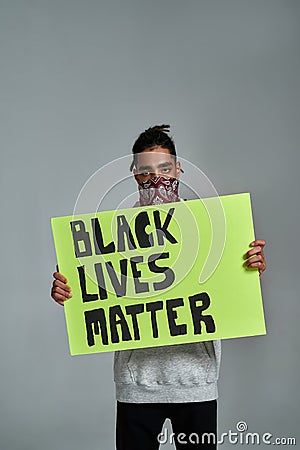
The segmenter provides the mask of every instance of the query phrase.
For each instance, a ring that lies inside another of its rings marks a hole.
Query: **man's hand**
[[[63,306],[64,305],[64,301],[72,297],[71,290],[71,289],[67,284],[67,280],[58,270],[58,265],[57,267],[57,271],[53,273],[53,277],[56,279],[53,281],[51,292],[51,297],[59,304]]]
[[[251,269],[254,268],[258,268],[260,276],[263,273],[266,268],[266,264],[265,257],[263,251],[263,249],[266,243],[264,240],[256,240],[252,242],[249,245],[253,247],[252,249],[247,252],[244,256],[246,260],[244,264],[247,268]]]

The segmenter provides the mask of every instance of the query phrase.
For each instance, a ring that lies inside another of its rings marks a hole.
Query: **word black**
[[[117,246],[113,240],[105,245],[104,240],[103,231],[98,218],[92,218],[91,223],[93,234],[94,249],[96,255],[112,253],[125,251],[125,239],[129,250],[137,249],[137,245],[141,248],[154,247],[153,232],[147,233],[145,229],[151,222],[149,216],[152,211],[141,211],[135,218],[134,225],[135,241],[133,233],[127,221],[125,216],[121,214],[116,217],[117,233]],[[70,222],[74,245],[75,254],[77,258],[81,257],[92,256],[92,248],[90,236],[86,230],[84,222],[80,220]],[[156,231],[158,245],[164,245],[164,238],[173,244],[177,243],[176,239],[168,230],[169,225],[175,208],[170,208],[163,224],[160,215],[160,211],[156,210],[152,210],[154,225],[154,231]]]

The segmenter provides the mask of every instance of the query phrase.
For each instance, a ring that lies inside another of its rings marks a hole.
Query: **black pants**
[[[117,402],[116,435],[116,450],[158,450],[160,444],[175,442],[176,450],[184,449],[188,450],[199,449],[216,449],[217,435],[217,400],[203,402],[181,403],[129,403]],[[162,426],[166,418],[171,419],[174,436],[172,437],[169,432],[162,432]]]

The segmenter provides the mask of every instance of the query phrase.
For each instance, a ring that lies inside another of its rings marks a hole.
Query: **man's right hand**
[[[51,297],[59,304],[63,306],[64,305],[64,301],[72,297],[71,290],[71,289],[67,284],[67,280],[58,270],[58,265],[57,267],[57,271],[53,273],[54,280],[52,286],[51,293]]]

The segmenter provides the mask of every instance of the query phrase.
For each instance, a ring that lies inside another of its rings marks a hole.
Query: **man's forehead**
[[[158,165],[166,163],[170,164],[174,164],[174,156],[169,153],[160,151],[153,151],[155,152],[149,151],[144,151],[146,152],[139,153],[135,156],[137,157],[136,162],[138,166],[143,165],[154,165],[152,164]]]

